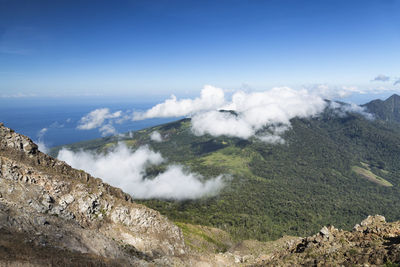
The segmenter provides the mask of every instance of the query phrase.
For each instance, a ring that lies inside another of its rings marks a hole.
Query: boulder
[[[386,223],[386,220],[384,216],[378,215],[372,216],[370,215],[360,223],[362,227],[363,226],[368,226],[382,223]]]

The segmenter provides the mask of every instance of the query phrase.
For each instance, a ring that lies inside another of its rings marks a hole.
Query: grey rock
[[[43,196],[43,202],[48,203],[54,203],[54,199],[48,194],[46,192]]]
[[[40,225],[48,225],[50,224],[48,220],[44,217],[36,217],[34,220],[35,224]]]
[[[61,215],[63,213],[64,209],[63,207],[59,206],[55,206],[55,207],[51,209],[50,214],[55,215]]]
[[[361,226],[359,225],[361,224],[357,224],[353,227],[353,231],[360,231]]]
[[[320,231],[319,233],[323,236],[327,238],[329,237],[330,233],[329,229],[325,226],[320,230]]]
[[[36,211],[40,213],[46,213],[44,212],[49,211],[47,210],[49,209],[44,206],[32,201],[30,204],[31,207]]]
[[[69,204],[73,203],[75,199],[74,198],[71,194],[66,194],[68,195],[63,195],[60,199],[60,205],[64,207],[64,208],[68,206]]]
[[[369,216],[361,222],[361,226],[367,226],[379,223],[385,223],[386,221],[385,217],[380,215],[371,216],[371,215]]]

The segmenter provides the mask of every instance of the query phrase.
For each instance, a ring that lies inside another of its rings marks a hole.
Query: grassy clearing
[[[204,166],[214,166],[222,169],[223,172],[238,176],[256,179],[256,180],[265,181],[265,179],[257,176],[252,173],[249,167],[249,164],[254,156],[252,152],[244,149],[237,148],[230,146],[212,153],[206,156],[201,158],[201,164]]]
[[[209,227],[178,222],[174,223],[182,230],[184,237],[186,245],[195,251],[200,252],[208,252],[212,253],[219,252],[226,252],[232,244],[232,241],[230,235],[224,231],[216,228]]]
[[[367,179],[370,181],[380,185],[390,187],[388,186],[393,186],[391,183],[381,177],[376,175],[373,173],[368,169],[362,168],[358,166],[354,166],[353,165],[352,170],[358,174],[362,177]],[[363,166],[365,166],[364,164]]]
[[[218,151],[213,153],[212,153],[202,158],[204,164],[209,166],[212,165],[216,165],[220,167],[222,167],[234,173],[243,174],[249,174],[248,168],[247,165],[248,164],[250,160],[235,153],[224,153],[224,151]]]

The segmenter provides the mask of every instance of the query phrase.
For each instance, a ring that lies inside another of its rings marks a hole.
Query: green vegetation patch
[[[200,164],[204,170],[204,168],[214,168],[218,169],[220,173],[224,173],[231,174],[238,177],[244,177],[250,179],[254,179],[262,182],[266,182],[267,180],[254,174],[249,167],[249,165],[255,157],[259,157],[258,153],[248,149],[239,148],[234,146],[229,146],[225,148],[209,154],[200,158],[200,160],[195,161],[194,164]]]
[[[134,140],[126,140],[124,141],[125,143],[128,147],[132,147],[136,145],[137,144],[137,140],[136,140],[132,139]]]
[[[108,149],[115,146],[117,143],[118,142],[110,142],[112,143],[108,143],[103,146],[103,150]]]

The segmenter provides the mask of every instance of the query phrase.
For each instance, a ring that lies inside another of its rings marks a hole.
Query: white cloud
[[[342,104],[332,101],[329,106],[337,115],[342,117],[347,116],[347,113],[355,113],[359,114],[363,116],[367,119],[372,120],[374,119],[374,115],[368,112],[366,108],[355,104],[353,103],[347,104]]]
[[[86,116],[82,117],[77,128],[83,130],[88,130],[96,128],[101,127],[105,120],[108,119],[117,118],[121,116],[122,112],[120,111],[114,112],[116,113],[111,113],[109,109],[107,108],[100,108],[102,109],[97,109],[92,111],[88,114]]]
[[[145,112],[135,112],[133,118],[135,120],[140,120],[157,117],[176,117],[185,116],[203,111],[217,108],[223,105],[225,100],[223,90],[209,85],[206,85],[203,89],[199,98],[191,99],[185,99],[179,100],[173,95],[163,103],[157,105],[150,109]]]
[[[102,136],[113,135],[117,134],[117,133],[116,129],[111,125],[113,124],[106,124],[99,128],[99,132],[100,131]]]
[[[34,142],[38,145],[38,148],[41,152],[46,153],[50,150],[49,149],[45,143],[43,142],[45,141],[38,141]]]
[[[397,79],[394,83],[393,85],[397,85],[400,84],[400,79]]]
[[[116,134],[117,132],[113,125],[113,123],[116,119],[119,124],[122,119],[122,111],[117,111],[112,114],[108,108],[97,109],[92,111],[88,114],[80,119],[79,123],[77,128],[81,130],[88,130],[98,128],[102,135],[103,136]]]
[[[44,135],[47,133],[48,129],[49,128],[42,128],[37,134],[37,141],[34,142],[38,145],[38,148],[41,152],[46,153],[47,153],[49,149],[45,143],[44,140]]]
[[[189,172],[179,165],[169,165],[165,172],[158,174],[156,177],[147,179],[144,175],[146,168],[152,165],[158,165],[166,162],[160,153],[155,152],[146,147],[141,147],[134,152],[130,151],[125,145],[120,144],[106,154],[98,155],[82,151],[76,153],[66,149],[62,149],[58,155],[58,159],[65,161],[73,167],[78,169],[82,169],[112,185],[120,188],[137,198],[146,199],[150,198],[173,199],[194,199],[206,196],[217,194],[224,184],[221,176],[204,181],[204,179],[201,175]]]
[[[267,134],[269,135],[262,135],[258,138],[264,142],[272,144],[284,144],[285,142],[285,141],[281,136],[272,134]]]
[[[282,134],[288,130],[289,130],[290,126],[291,125],[287,125],[281,124],[282,125],[277,124],[279,125],[269,125],[271,126],[267,127],[266,132],[263,133],[258,135],[257,137],[264,142],[274,144],[283,144],[286,142],[285,141],[281,136]]]
[[[372,80],[375,81],[383,81],[381,82],[389,81],[390,79],[390,77],[386,75],[382,74],[381,74],[377,76]]]
[[[161,135],[158,131],[155,131],[151,133],[150,138],[153,141],[158,142],[162,142],[163,140],[162,136]]]
[[[227,112],[211,111],[202,113],[198,114],[192,117],[192,130],[194,134],[199,135],[209,134],[215,136],[225,135],[234,137],[238,137],[246,139],[255,134],[250,124],[233,114]]]
[[[48,130],[48,128],[43,128],[39,131],[38,136],[38,138],[42,138]]]

